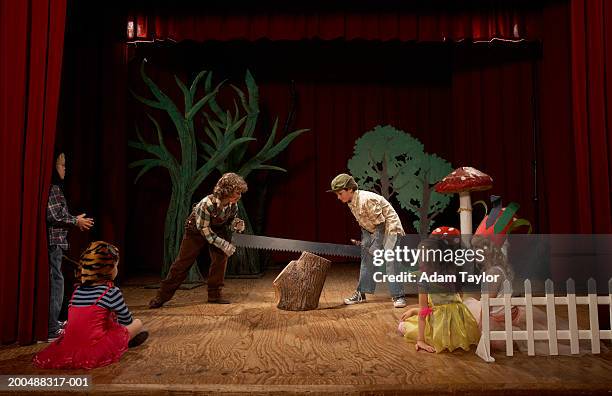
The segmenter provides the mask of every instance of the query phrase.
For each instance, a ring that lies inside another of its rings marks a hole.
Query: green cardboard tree
[[[240,107],[235,100],[233,110],[223,110],[213,95],[209,102],[210,112],[203,112],[206,119],[205,131],[210,143],[203,139],[199,141],[203,149],[200,155],[205,162],[210,161],[217,152],[230,142],[240,139],[251,138],[254,134],[260,110],[259,105],[259,92],[258,87],[251,73],[247,70],[245,77],[246,93],[235,85],[231,85],[240,101]],[[289,132],[275,144],[277,134],[278,118],[276,118],[271,131],[267,133],[266,142],[254,156],[247,156],[247,145],[242,145],[234,150],[222,160],[215,164],[220,173],[231,172],[237,173],[245,179],[255,170],[268,170],[286,172],[285,169],[268,163],[284,151],[292,141],[309,129],[302,129]],[[251,274],[260,272],[259,251],[250,249],[238,248],[230,260],[228,271],[235,274]],[[242,201],[239,201],[239,217],[245,220],[247,233],[252,233],[253,229],[251,222]],[[212,91],[212,73],[206,79],[205,88],[206,92]]]
[[[142,167],[134,182],[155,166],[167,169],[172,185],[171,197],[165,219],[164,236],[164,257],[162,269],[162,277],[166,276],[170,266],[178,253],[183,233],[183,224],[191,208],[193,194],[201,184],[233,150],[255,139],[249,136],[222,140],[209,155],[208,162],[198,165],[197,140],[194,119],[217,93],[221,84],[210,90],[202,98],[196,99],[196,93],[199,82],[207,75],[206,71],[200,72],[194,79],[189,88],[175,75],[175,79],[184,96],[184,106],[182,110],[169,98],[145,72],[143,60],[140,70],[143,79],[154,99],[149,99],[132,92],[135,98],[149,107],[165,111],[175,127],[180,144],[180,153],[177,157],[169,151],[164,143],[164,134],[157,120],[147,113],[156,131],[158,142],[155,144],[146,142],[137,128],[137,141],[130,141],[129,146],[149,154],[152,157],[131,162],[129,167]],[[244,117],[236,121],[222,133],[230,135],[246,121]],[[196,266],[192,266],[187,281],[198,281],[202,278]]]
[[[442,194],[435,192],[434,185],[444,177],[450,173],[453,169],[450,163],[434,154],[423,153],[423,155],[416,159],[414,165],[401,171],[396,179],[398,195],[397,193],[397,199],[401,206],[415,214],[417,218],[413,223],[414,227],[423,238],[430,232],[433,227],[433,220],[447,207],[450,202],[451,197],[447,194]]]
[[[136,99],[148,106],[165,111],[175,127],[180,143],[180,155],[176,158],[164,145],[164,134],[155,118],[147,114],[157,132],[158,144],[147,143],[137,129],[138,141],[130,141],[129,146],[148,153],[153,157],[132,162],[129,167],[142,167],[134,182],[152,168],[159,166],[167,169],[172,183],[172,191],[164,228],[164,258],[161,277],[165,277],[173,260],[177,256],[182,237],[184,221],[190,211],[194,192],[213,171],[238,173],[245,178],[254,170],[273,170],[286,172],[286,170],[268,163],[284,150],[298,136],[307,129],[292,131],[275,143],[278,119],[266,138],[266,142],[253,157],[247,156],[247,143],[257,140],[253,137],[259,113],[259,97],[258,88],[251,74],[247,71],[245,79],[248,95],[234,85],[243,110],[234,102],[234,110],[223,111],[215,99],[223,83],[212,87],[212,72],[201,71],[188,87],[175,75],[175,81],[183,94],[184,104],[183,111],[146,75],[143,62],[141,66],[141,76],[155,99],[149,99],[132,92]],[[257,252],[238,248],[233,260],[245,268],[234,272],[259,273]],[[193,282],[202,280],[197,266],[192,266],[186,282]],[[204,133],[196,134],[194,119],[199,114],[204,117]],[[247,232],[252,230],[248,216],[241,201],[239,205],[240,216],[247,223]],[[196,100],[198,84],[204,80],[204,96]],[[211,113],[205,111],[206,105]],[[201,149],[198,154],[198,144]]]
[[[450,201],[450,196],[437,193],[432,189],[435,183],[452,171],[451,165],[443,159],[435,155],[424,152],[424,147],[422,143],[408,133],[388,125],[378,126],[366,133],[356,141],[353,157],[348,161],[348,169],[362,188],[378,192],[388,200],[394,198],[399,202],[400,206],[413,214],[416,218],[413,224],[421,236],[426,236],[431,228],[433,219],[446,208]]]

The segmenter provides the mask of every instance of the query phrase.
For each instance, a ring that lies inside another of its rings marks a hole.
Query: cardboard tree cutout
[[[148,106],[166,111],[176,129],[180,143],[180,157],[175,157],[164,145],[164,135],[159,124],[155,118],[147,114],[157,131],[158,144],[147,143],[137,130],[138,141],[130,141],[129,146],[150,154],[152,158],[131,162],[130,167],[142,167],[135,180],[135,184],[141,176],[153,167],[160,166],[168,170],[172,184],[172,193],[166,217],[164,233],[164,258],[161,277],[165,277],[179,250],[183,232],[183,224],[191,208],[193,194],[206,178],[217,169],[221,173],[234,172],[246,178],[252,170],[286,170],[266,163],[274,158],[288,146],[290,142],[306,130],[292,132],[275,144],[276,130],[276,122],[263,148],[252,158],[245,159],[248,143],[256,140],[253,136],[259,111],[258,102],[259,94],[254,80],[248,70],[246,77],[248,97],[238,88],[233,86],[247,115],[241,116],[238,106],[234,105],[235,113],[221,110],[215,99],[222,84],[212,87],[212,72],[200,71],[188,87],[175,75],[175,81],[184,95],[184,111],[179,110],[178,106],[146,75],[143,61],[141,68],[141,76],[155,99],[148,99],[132,92],[136,99]],[[194,120],[197,115],[203,113],[208,122],[203,133],[196,135]],[[186,282],[196,282],[202,279],[197,266],[192,266]],[[205,78],[204,96],[196,101],[197,85]],[[243,204],[239,203],[240,215],[251,229]],[[204,110],[207,104],[217,118],[207,114]],[[202,149],[198,156],[198,142]],[[209,141],[200,138],[207,136]]]
[[[165,111],[175,126],[180,144],[180,153],[177,157],[167,149],[164,143],[164,135],[159,124],[155,118],[147,113],[156,130],[158,143],[154,144],[146,142],[137,129],[138,141],[129,141],[129,146],[151,155],[151,157],[130,163],[129,168],[142,167],[135,180],[135,184],[141,176],[154,167],[163,167],[168,171],[172,184],[172,192],[165,220],[164,235],[164,257],[162,269],[162,278],[166,275],[172,262],[178,253],[183,233],[183,224],[191,208],[193,194],[200,185],[235,148],[255,139],[248,136],[222,142],[210,156],[210,160],[198,166],[194,118],[218,91],[220,84],[204,96],[196,101],[196,93],[199,81],[206,75],[206,71],[199,72],[188,89],[176,75],[175,79],[184,96],[184,111],[179,110],[178,106],[146,75],[143,61],[140,71],[141,75],[149,90],[156,99],[149,99],[132,92],[136,99],[148,106]],[[196,266],[192,266],[186,282],[193,282],[202,279]]]
[[[366,133],[355,142],[354,156],[348,161],[348,167],[351,173],[361,188],[378,192],[387,199],[395,197],[402,208],[406,209],[417,217],[413,224],[420,235],[425,236],[429,233],[433,219],[447,207],[451,198],[433,191],[433,185],[452,170],[451,164],[436,155],[425,153],[423,144],[408,133],[388,125],[386,126],[376,126],[373,130]]]
[[[201,159],[206,162],[210,161],[218,150],[230,142],[243,138],[252,138],[254,133],[260,111],[259,106],[259,90],[251,73],[247,70],[245,77],[246,93],[236,86],[232,85],[240,100],[242,111],[235,103],[233,112],[229,109],[225,111],[218,104],[214,96],[209,100],[210,113],[203,111],[208,124],[204,128],[210,143],[203,139],[198,140],[203,149],[200,155]],[[286,172],[286,169],[268,163],[285,150],[292,141],[309,129],[302,129],[290,132],[276,143],[278,121],[277,117],[263,147],[253,157],[247,157],[247,145],[241,145],[231,152],[223,160],[216,162],[216,168],[220,174],[231,172],[236,173],[245,179],[255,170],[269,170]],[[253,274],[261,272],[258,250],[238,248],[235,253],[230,259],[228,272],[236,274]],[[238,216],[245,221],[247,233],[253,233],[253,228],[242,201],[238,201],[239,212]],[[212,91],[212,73],[209,73],[205,83],[205,92]]]

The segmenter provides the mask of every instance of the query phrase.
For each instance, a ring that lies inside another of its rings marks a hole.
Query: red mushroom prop
[[[460,235],[461,235],[459,230],[453,227],[443,226],[438,227],[431,232],[431,236],[452,242],[458,245]]]
[[[492,188],[493,179],[488,175],[472,167],[459,167],[435,185],[435,191],[439,193],[459,193],[460,205],[459,209],[460,217],[460,229],[465,245],[469,245],[469,236],[472,235],[472,208],[470,192],[475,191],[482,191]]]

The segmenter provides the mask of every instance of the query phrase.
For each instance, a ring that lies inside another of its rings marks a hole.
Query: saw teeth
[[[245,234],[236,234],[232,241],[236,246],[254,249],[261,249],[282,252],[293,252],[297,253],[304,252],[310,252],[316,254],[340,257],[360,257],[360,250],[351,245],[339,245],[328,243],[324,243],[304,241]]]

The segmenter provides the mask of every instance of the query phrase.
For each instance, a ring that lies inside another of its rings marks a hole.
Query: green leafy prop
[[[523,227],[528,227],[527,233],[532,234],[532,228],[531,224],[527,219],[515,217],[521,205],[516,202],[511,202],[503,209],[502,200],[500,196],[492,195],[490,197],[492,207],[489,212],[486,202],[482,200],[475,202],[473,206],[480,204],[485,208],[485,214],[477,229],[480,230],[482,226],[486,232],[492,227],[492,234],[509,234],[513,232],[518,228]],[[507,231],[503,231],[508,227]]]
[[[355,142],[354,156],[348,161],[348,168],[362,188],[377,191],[388,200],[395,197],[401,206],[417,217],[413,224],[421,236],[426,236],[431,229],[434,218],[446,208],[450,201],[450,197],[434,191],[432,186],[453,170],[449,162],[433,154],[424,153],[424,147],[422,143],[408,133],[389,126],[378,126],[366,133]]]
[[[164,145],[164,135],[157,120],[147,113],[157,132],[158,144],[147,143],[137,129],[138,141],[130,141],[129,146],[151,154],[152,158],[131,162],[130,167],[142,167],[134,182],[152,168],[159,166],[167,169],[172,183],[172,193],[166,217],[164,232],[164,260],[161,274],[165,277],[171,264],[177,255],[182,237],[183,223],[190,210],[194,192],[213,171],[238,173],[245,179],[253,170],[264,170],[287,171],[269,163],[306,129],[290,132],[276,143],[277,119],[263,146],[254,157],[247,157],[248,143],[257,140],[253,137],[259,114],[259,92],[253,76],[247,71],[245,79],[248,94],[232,85],[241,103],[242,111],[234,99],[233,110],[223,111],[215,99],[223,82],[213,87],[212,82],[212,72],[203,71],[198,74],[188,88],[176,75],[175,80],[184,97],[184,111],[180,111],[177,105],[146,75],[143,61],[140,71],[143,79],[155,99],[149,99],[132,92],[135,98],[149,107],[165,111],[173,122],[180,142],[180,156],[176,157]],[[238,249],[234,256],[243,267],[233,272],[258,273],[258,254],[242,249]],[[204,116],[204,134],[196,135],[194,120],[199,113]],[[240,217],[244,219],[249,233],[252,227],[242,202],[239,202]],[[190,271],[187,281],[197,281],[202,280],[196,265]],[[197,100],[196,95],[200,81],[204,81],[204,96]],[[210,114],[204,110],[210,108]],[[198,144],[201,149],[198,154]]]
[[[167,170],[172,183],[172,191],[170,201],[166,215],[164,233],[164,257],[161,275],[165,277],[171,264],[178,253],[183,231],[183,224],[191,208],[192,196],[201,183],[222,163],[233,150],[255,139],[249,136],[222,140],[208,156],[208,161],[201,165],[196,162],[198,158],[194,122],[196,115],[215,97],[221,84],[210,90],[202,98],[196,99],[196,93],[199,81],[207,75],[207,71],[200,72],[194,79],[189,88],[175,75],[175,80],[184,95],[184,107],[183,111],[169,98],[145,72],[143,60],[140,69],[140,73],[154,99],[149,99],[130,91],[137,100],[150,107],[165,111],[170,118],[176,130],[180,144],[180,154],[176,157],[169,151],[164,143],[164,135],[159,124],[155,118],[147,113],[157,132],[157,144],[147,143],[137,129],[137,141],[130,141],[129,146],[151,155],[151,158],[135,161],[129,164],[129,168],[142,167],[135,180],[135,184],[141,176],[154,167],[161,167]],[[197,266],[193,266],[187,281],[196,281],[201,279]],[[240,125],[245,119],[235,120],[234,125]],[[224,133],[232,133],[225,129]]]
[[[207,126],[204,128],[210,143],[200,138],[199,143],[203,149],[200,155],[203,160],[207,162],[211,160],[214,154],[230,142],[240,139],[249,139],[253,136],[260,111],[259,104],[259,92],[258,87],[251,73],[247,70],[245,77],[246,93],[235,85],[231,85],[239,100],[240,106],[234,99],[233,110],[222,110],[213,95],[209,102],[211,113],[204,112]],[[255,155],[251,157],[247,156],[247,145],[242,145],[234,150],[222,160],[215,164],[220,173],[234,172],[246,179],[254,170],[265,170],[286,172],[286,169],[270,164],[272,160],[285,150],[292,141],[309,129],[302,129],[290,132],[275,144],[278,126],[278,118],[276,118],[264,144]],[[254,250],[239,248],[231,259],[229,265],[229,272],[236,274],[250,274],[259,272],[259,252]],[[252,233],[253,229],[251,222],[242,202],[239,200],[239,216],[246,222],[246,232]],[[205,84],[206,93],[212,89],[212,75],[208,74]]]

